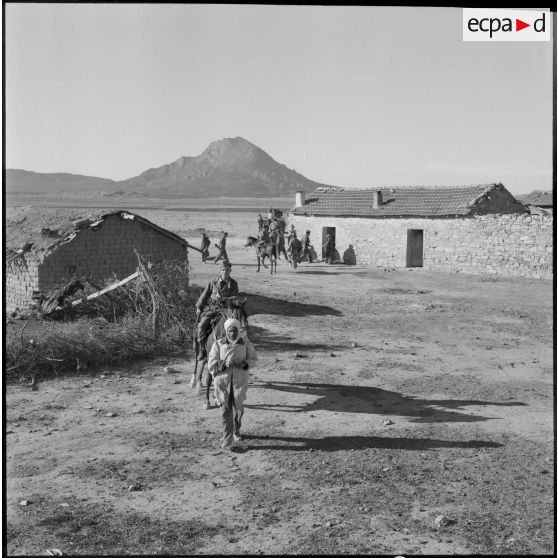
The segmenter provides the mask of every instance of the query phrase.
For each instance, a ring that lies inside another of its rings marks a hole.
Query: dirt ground
[[[7,552],[12,555],[36,554],[55,547],[68,554],[342,554],[551,554],[555,551],[552,285],[550,281],[425,272],[421,270],[387,271],[356,266],[304,264],[294,272],[280,259],[277,275],[256,271],[254,252],[241,245],[250,228],[244,214],[174,215],[171,227],[166,213],[152,211],[141,214],[180,233],[199,246],[198,228],[230,230],[229,250],[234,277],[249,299],[250,336],[260,356],[252,375],[243,427],[245,438],[234,452],[219,450],[220,410],[202,410],[203,394],[192,393],[189,384],[193,363],[189,347],[181,357],[42,382],[36,392],[23,385],[7,385],[5,423],[7,530]],[[191,252],[191,284],[201,286],[216,275],[216,265],[201,263],[199,253]],[[179,372],[165,373],[168,364]],[[443,514],[446,524],[434,523]]]

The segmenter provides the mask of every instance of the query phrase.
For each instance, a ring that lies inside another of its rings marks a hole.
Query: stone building
[[[6,216],[5,266],[6,310],[28,308],[33,302],[33,297],[65,284],[75,277],[89,279],[100,284],[111,278],[121,279],[130,275],[137,269],[137,260],[133,248],[150,261],[177,260],[188,261],[188,242],[181,237],[154,224],[141,216],[122,210],[86,216],[74,210],[24,207],[26,208],[8,208]],[[184,287],[188,287],[188,279],[186,275]]]
[[[551,215],[533,215],[500,184],[486,184],[463,187],[431,188],[424,187],[365,190],[334,188],[320,188],[306,195],[302,192],[297,192],[295,205],[288,214],[288,221],[301,233],[310,229],[312,241],[319,253],[328,233],[334,236],[336,248],[346,263],[356,263],[387,268],[423,268],[431,270],[480,274],[496,274],[551,278],[553,269],[553,223]]]
[[[517,199],[526,206],[532,214],[538,214],[542,213],[549,214],[553,211],[553,191],[535,190],[531,192],[532,193],[517,196]]]

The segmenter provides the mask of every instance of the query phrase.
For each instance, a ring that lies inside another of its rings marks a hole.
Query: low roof
[[[553,207],[553,191],[535,190],[528,194],[520,195],[516,196],[517,199],[526,205],[530,205],[544,207]]]
[[[314,192],[307,194],[304,206],[292,208],[291,212],[296,215],[313,215],[357,217],[412,217],[459,216],[471,214],[475,205],[481,198],[497,188],[507,191],[500,183],[485,184],[459,187],[403,187],[372,189],[364,189],[319,188]],[[382,204],[376,208],[373,207],[373,193],[379,190],[382,194]]]
[[[105,219],[116,214],[124,219],[133,219],[152,228],[185,246],[189,246],[186,240],[176,234],[161,227],[138,215],[125,210],[98,210],[94,212],[89,212],[84,209],[59,208],[21,207],[11,207],[6,210],[6,229],[5,248],[8,254],[21,250],[25,246],[30,247],[32,251],[45,251],[64,241],[84,228],[98,226]],[[43,229],[49,229],[52,234],[43,233]]]

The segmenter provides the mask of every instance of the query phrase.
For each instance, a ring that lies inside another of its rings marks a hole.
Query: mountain
[[[44,193],[62,191],[88,192],[92,190],[109,190],[114,188],[115,182],[109,179],[104,179],[95,177],[65,173],[42,173],[29,171],[18,169],[6,169],[5,174],[6,193]]]
[[[112,196],[190,197],[292,197],[296,191],[313,191],[317,187],[326,185],[313,181],[277,162],[264,151],[241,137],[221,139],[212,143],[200,155],[193,157],[184,156],[169,164],[147,170],[138,176],[120,181],[60,173],[48,174],[17,170],[6,170],[6,192],[51,192],[55,191],[76,192],[95,191]]]

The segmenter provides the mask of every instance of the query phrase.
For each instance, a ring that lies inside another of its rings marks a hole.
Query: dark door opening
[[[327,235],[329,234],[332,240],[331,255],[328,257],[333,258],[335,250],[335,241],[336,227],[323,227],[322,232],[322,260],[325,260],[328,255],[326,253],[326,249],[325,245],[327,241]]]
[[[408,229],[407,234],[407,244],[406,267],[423,267],[423,230],[417,229]]]

